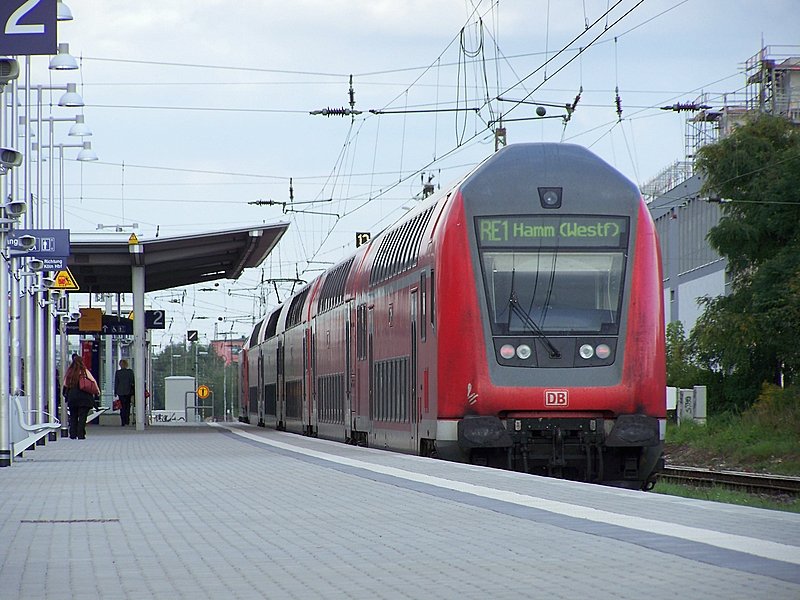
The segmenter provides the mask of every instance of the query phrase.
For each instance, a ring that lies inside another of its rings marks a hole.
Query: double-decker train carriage
[[[665,355],[662,282],[658,242],[652,220],[635,184],[587,150],[571,144],[518,144],[503,148],[450,188],[428,198],[402,220],[357,249],[354,254],[307,285],[255,327],[247,345],[242,378],[242,420],[290,431],[399,451],[633,488],[648,487],[661,465],[665,419]]]

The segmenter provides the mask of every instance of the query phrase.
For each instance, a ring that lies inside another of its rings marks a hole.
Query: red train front
[[[635,185],[587,150],[566,144],[521,144],[501,149],[452,188],[443,191],[309,286],[273,314],[276,330],[249,350],[250,380],[261,362],[252,355],[279,357],[258,380],[275,383],[274,392],[261,385],[250,392],[277,400],[257,404],[274,409],[254,422],[275,423],[279,428],[395,450],[627,487],[646,487],[660,467],[665,421],[664,323],[659,250],[653,223]]]

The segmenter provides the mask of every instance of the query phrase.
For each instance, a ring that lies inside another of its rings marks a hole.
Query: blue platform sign
[[[57,270],[63,270],[70,254],[70,229],[13,229],[8,232],[7,245],[12,255],[21,255],[42,260],[46,271]],[[19,250],[20,240],[24,236],[30,236],[36,239],[33,249],[26,252]]]
[[[56,28],[57,0],[3,0],[0,4],[0,55],[16,55],[20,56],[33,55],[52,55],[57,53],[57,33]]]

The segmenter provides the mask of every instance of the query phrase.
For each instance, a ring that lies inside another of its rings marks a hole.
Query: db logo
[[[568,406],[568,390],[544,390],[544,405],[548,407],[564,407]]]

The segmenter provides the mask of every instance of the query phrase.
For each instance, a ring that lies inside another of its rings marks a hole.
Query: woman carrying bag
[[[75,353],[72,358],[72,362],[66,372],[63,384],[63,392],[67,400],[69,411],[69,438],[74,439],[85,439],[86,433],[86,420],[89,412],[94,405],[95,397],[100,395],[99,387],[91,372],[86,368],[81,357]]]

